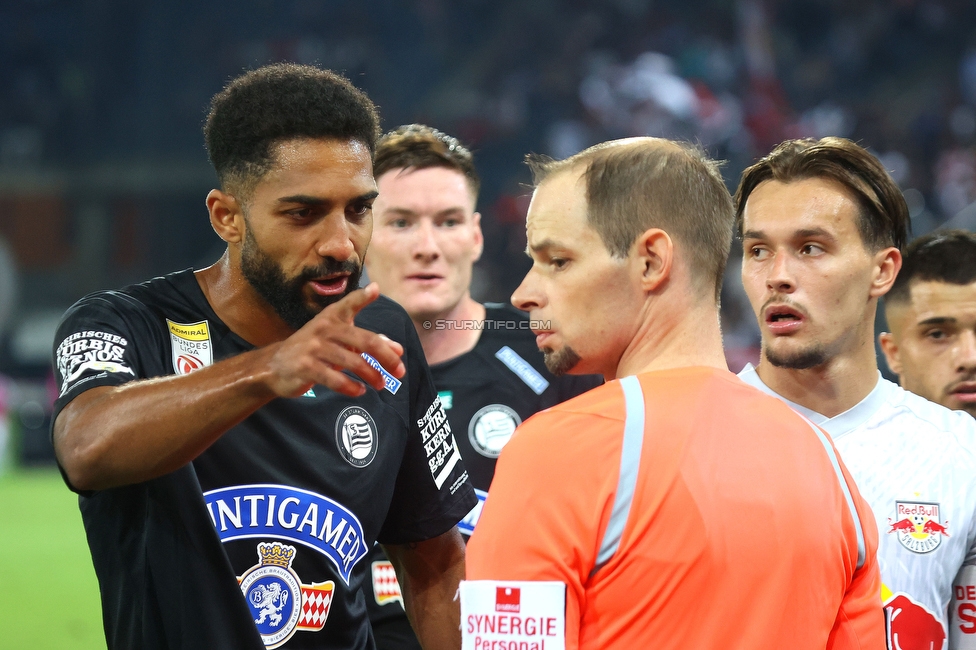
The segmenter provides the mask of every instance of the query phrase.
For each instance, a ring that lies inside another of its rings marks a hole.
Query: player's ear
[[[902,258],[901,253],[896,247],[888,247],[878,252],[875,256],[875,271],[870,293],[871,297],[879,297],[887,293],[893,284],[902,264]]]
[[[228,243],[238,243],[243,240],[245,227],[242,208],[235,196],[218,189],[213,189],[208,193],[206,202],[212,227],[221,239]]]
[[[482,231],[480,225],[480,221],[481,217],[480,213],[476,212],[472,216],[472,223],[474,231],[475,242],[475,246],[473,258],[475,262],[479,260],[483,252],[484,240]]]
[[[901,376],[902,366],[900,362],[899,350],[896,339],[892,333],[888,332],[882,332],[878,338],[879,344],[886,360],[888,366],[894,374]]]
[[[641,270],[641,284],[644,292],[653,292],[660,288],[666,280],[670,277],[674,258],[674,243],[666,231],[656,228],[651,228],[640,235],[635,242],[636,254]]]

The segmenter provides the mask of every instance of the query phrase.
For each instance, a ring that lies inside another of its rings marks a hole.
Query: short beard
[[[775,352],[768,346],[764,346],[763,352],[766,359],[774,366],[787,369],[804,370],[820,366],[826,363],[829,359],[828,352],[822,344],[816,344],[809,348],[788,354],[781,355]]]
[[[328,305],[334,303],[358,288],[362,267],[353,260],[342,262],[328,256],[319,267],[306,267],[295,277],[287,278],[281,269],[259,246],[253,236],[251,230],[247,229],[241,252],[241,271],[247,281],[289,327],[297,331]],[[332,296],[314,296],[312,305],[306,298],[303,290],[308,281],[341,272],[349,272],[346,289],[342,295]]]
[[[548,370],[555,376],[560,376],[567,373],[580,363],[581,358],[570,346],[566,346],[556,352],[548,349],[544,349],[544,363]]]

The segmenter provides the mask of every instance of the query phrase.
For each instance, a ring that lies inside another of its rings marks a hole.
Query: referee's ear
[[[671,278],[674,261],[674,244],[669,234],[660,228],[650,228],[638,237],[634,245],[641,272],[641,288],[648,293],[656,292]]]
[[[218,189],[213,189],[208,193],[206,201],[212,228],[220,238],[229,244],[242,242],[244,236],[244,219],[240,204],[234,196]]]

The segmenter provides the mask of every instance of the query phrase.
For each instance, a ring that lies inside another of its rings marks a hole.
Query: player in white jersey
[[[976,418],[976,234],[960,230],[936,231],[916,239],[905,249],[903,265],[891,290],[884,298],[885,313],[890,331],[880,334],[879,342],[889,365],[903,388],[952,409],[967,412]],[[976,568],[971,557],[956,579],[951,607],[950,643],[965,647],[965,639],[976,639]]]
[[[954,410],[964,410],[976,418],[976,233],[959,230],[935,231],[916,239],[905,249],[903,265],[891,290],[884,298],[885,315],[890,331],[879,335],[879,342],[891,370],[898,375],[899,383],[903,388]]]
[[[786,142],[745,171],[736,194],[737,219],[744,250],[742,280],[761,327],[762,349],[759,367],[747,366],[740,374],[741,379],[779,398],[829,432],[874,514],[880,534],[879,555],[889,646],[894,650],[976,648],[976,635],[967,634],[975,622],[948,615],[954,581],[976,557],[976,426],[973,419],[907,392],[880,377],[873,342],[876,301],[890,289],[901,266],[909,219],[904,198],[881,164],[864,149],[840,137]]]

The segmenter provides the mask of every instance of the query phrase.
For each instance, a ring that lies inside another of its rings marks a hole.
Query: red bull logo
[[[932,612],[914,601],[906,594],[901,593],[890,596],[886,601],[884,607],[886,627],[887,645],[890,650],[942,650],[946,636],[945,628]]]
[[[888,519],[889,527],[888,534],[895,534],[902,546],[910,551],[921,554],[933,551],[940,545],[943,537],[949,537],[948,526],[949,522],[940,523],[939,511],[941,506],[937,503],[896,501],[896,516]]]
[[[927,520],[923,526],[923,532],[929,534],[933,535],[938,533],[947,537],[949,536],[947,527],[940,524],[932,520]]]

